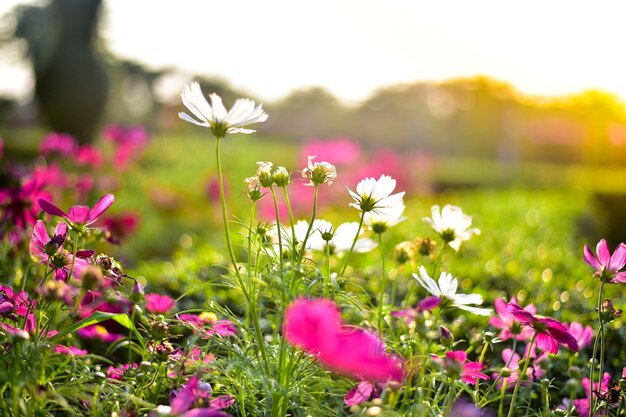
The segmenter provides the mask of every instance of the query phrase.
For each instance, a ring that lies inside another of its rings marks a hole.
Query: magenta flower
[[[555,319],[532,314],[516,304],[511,302],[507,306],[508,311],[519,321],[523,324],[533,329],[536,335],[536,345],[540,350],[549,352],[554,354],[558,353],[558,348],[559,344],[565,345],[570,349],[574,351],[578,351],[578,345],[575,339],[568,331],[567,327]]]
[[[415,320],[419,313],[432,310],[439,306],[441,303],[441,297],[435,296],[429,296],[419,301],[415,308],[409,308],[404,310],[394,311],[390,312],[392,316],[398,318],[405,318],[407,324],[408,324]]]
[[[76,151],[78,144],[76,140],[70,135],[62,133],[53,132],[45,136],[40,147],[40,153],[45,156],[51,153],[55,152],[61,155],[72,156]]]
[[[36,300],[31,300],[26,291],[16,292],[11,288],[6,286],[0,285],[0,316],[2,316],[17,321],[21,317],[25,318],[24,327],[25,332],[32,332],[36,327],[36,316],[35,318]],[[8,325],[10,329],[13,327]]]
[[[115,366],[109,366],[106,372],[107,377],[117,380],[121,380],[125,374],[129,369],[137,369],[139,364],[135,363],[131,364],[126,363],[126,364]]]
[[[590,379],[586,377],[584,377],[581,383],[585,392],[586,396],[585,398],[572,400],[578,414],[576,415],[583,417],[590,417],[590,402],[592,393]],[[605,372],[602,377],[600,387],[597,381],[593,385],[593,394],[596,398],[604,396],[609,392],[610,375]],[[594,416],[604,415],[604,412],[597,411]],[[567,409],[567,406],[558,407]]]
[[[103,159],[102,153],[98,149],[90,145],[86,145],[81,147],[76,151],[75,156],[77,164],[83,166],[90,166],[95,169],[98,169],[102,165]]]
[[[513,388],[518,379],[522,369],[519,367],[520,355],[516,353],[511,349],[507,348],[502,353],[502,358],[506,366],[511,372],[510,376],[507,379],[507,388]],[[526,375],[528,381],[532,381],[542,376],[543,372],[542,368],[533,363],[532,365],[527,368]],[[502,387],[502,380],[499,380],[497,385],[498,389]],[[500,375],[495,372],[492,376],[496,378]]]
[[[167,295],[153,294],[145,294],[146,304],[146,309],[150,312],[156,314],[165,314],[171,311],[175,307],[176,303],[174,299]]]
[[[378,390],[381,388],[367,381],[360,381],[357,385],[350,390],[344,397],[344,402],[347,406],[351,406],[360,404],[369,400],[373,397],[375,398],[379,398]]]
[[[527,327],[522,326],[520,322],[515,318],[513,314],[508,311],[506,301],[497,297],[494,303],[495,310],[497,315],[489,319],[489,324],[500,330],[499,338],[504,341],[514,338],[521,341],[524,340],[528,340],[533,335],[533,330]],[[531,314],[536,314],[536,308],[531,304],[523,308],[526,311]],[[516,298],[512,297],[510,303],[518,304]]]
[[[96,339],[101,340],[107,343],[112,343],[124,337],[123,334],[112,333],[105,327],[101,325],[97,324],[84,327],[76,331],[82,338],[87,339]]]
[[[364,330],[344,325],[338,308],[334,302],[325,299],[313,300],[299,299],[289,306],[285,314],[284,335],[289,343],[302,349],[316,357],[321,364],[332,371],[358,379],[384,383],[390,380],[400,381],[404,379],[403,362],[397,357],[386,353],[384,343],[374,334]]]
[[[470,384],[475,384],[478,379],[490,379],[487,375],[479,371],[483,370],[483,364],[479,362],[468,362],[466,352],[460,350],[458,351],[448,351],[444,359],[443,360],[434,354],[433,360],[443,366],[450,378],[455,379],[459,378],[464,382]]]
[[[230,320],[218,320],[213,313],[203,313],[199,315],[191,314],[181,314],[177,315],[178,319],[185,323],[191,324],[194,328],[194,330],[199,329],[207,336],[211,336],[215,334],[222,336],[232,336],[236,335],[237,329]]]
[[[171,409],[170,413],[177,416],[194,417],[229,417],[229,415],[219,411],[232,405],[235,401],[234,397],[229,395],[225,395],[212,399],[212,388],[207,382],[199,381],[198,376],[193,376],[189,381],[178,390],[173,390],[170,396],[170,405]],[[206,407],[198,408],[193,408],[199,405],[203,405]]]
[[[83,356],[88,354],[87,350],[77,348],[73,346],[56,345],[53,349],[54,352],[71,356]]]
[[[30,243],[30,251],[32,256],[43,264],[47,265],[55,271],[55,277],[57,280],[67,282],[69,277],[72,264],[73,254],[62,248],[67,232],[67,226],[63,221],[56,225],[54,236],[51,239],[42,220],[38,220],[35,226],[33,234]],[[87,258],[91,257],[95,252],[91,250],[78,250],[76,256],[71,274],[79,280],[82,274],[89,265]]]
[[[125,169],[131,160],[139,155],[148,142],[149,136],[147,131],[141,126],[109,125],[104,132],[104,137],[116,145],[116,149],[113,161],[114,165],[119,169]]]
[[[593,335],[593,330],[591,326],[584,326],[580,323],[576,322],[573,322],[566,326],[568,327],[568,332],[573,336],[577,343],[579,350],[589,346],[591,343]]]
[[[68,214],[47,200],[39,199],[39,204],[42,210],[48,214],[65,218],[73,229],[81,231],[86,227],[96,222],[101,215],[114,203],[114,196],[111,194],[107,194],[100,198],[93,208],[89,208],[88,206],[79,205],[70,207]]]
[[[604,282],[619,283],[626,282],[626,271],[622,271],[626,263],[626,244],[620,243],[612,255],[605,240],[603,239],[598,242],[596,249],[597,257],[586,244],[584,248],[584,261],[596,269],[594,275]]]
[[[41,199],[50,199],[50,194],[43,189],[49,184],[49,180],[43,175],[33,175],[20,184],[15,186],[0,188],[0,206],[2,210],[2,215],[0,221],[0,237],[3,236],[7,228],[11,226],[18,230],[25,230],[30,226],[35,224],[40,210],[38,201]]]

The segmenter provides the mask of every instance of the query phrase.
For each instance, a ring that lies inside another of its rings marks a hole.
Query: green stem
[[[302,262],[307,242],[311,232],[314,222],[316,218],[317,203],[318,193],[318,184],[314,184],[314,194],[312,214],[311,219],[309,223],[307,231],[304,238],[298,259],[298,266]]]
[[[435,279],[438,266],[442,259],[443,253],[446,244],[445,240],[439,250],[439,251],[432,269],[431,276],[434,280]]]
[[[362,211],[356,235],[355,236],[350,249],[346,255],[346,257],[342,268],[337,278],[337,279],[342,278],[345,271],[349,262],[350,257],[354,249],[355,245],[357,241],[363,224],[365,213],[365,211]]]
[[[507,381],[508,377],[504,377],[506,378],[503,378],[502,386],[500,392],[500,397],[498,411],[498,416],[502,416],[503,415],[503,411],[504,399],[506,396]]]
[[[531,361],[530,352],[532,352],[533,347],[538,334],[539,333],[535,332],[530,342],[529,348],[527,352],[527,356],[525,360],[524,366],[520,373],[514,389],[513,395],[512,395],[510,408],[507,416],[512,417],[514,414],[516,397],[522,382],[526,375],[528,367]]]
[[[273,199],[275,209],[275,213],[277,230],[279,246],[279,261],[280,265],[281,277],[282,279],[282,274],[284,266],[283,265],[283,255],[282,232],[282,227],[281,229],[279,210],[278,204],[275,191],[273,187],[270,188]]]
[[[66,283],[69,283],[70,280],[73,272],[78,245],[78,240],[79,232],[75,230],[73,245],[72,260],[70,268],[66,279]]]
[[[595,396],[593,392],[594,380],[595,361],[598,345],[600,345],[600,357],[599,361],[600,368],[599,381],[597,386],[601,387],[603,369],[604,353],[604,325],[602,311],[602,296],[605,283],[604,280],[601,284],[598,296],[597,309],[598,318],[600,325],[599,331],[594,341],[593,349],[591,358],[589,380],[592,388],[590,396],[589,405],[590,415],[594,415],[595,409]]]
[[[384,253],[382,245],[382,233],[378,233],[379,242],[381,259],[381,280],[379,300],[378,307],[378,328],[380,333],[382,334],[383,318],[383,305],[386,286],[385,264],[384,259]]]
[[[285,198],[285,200],[288,211],[292,236],[292,259],[294,259],[297,252],[297,241],[295,231],[294,219],[290,202],[286,186],[282,187]]]
[[[225,192],[223,182],[220,147],[221,139],[220,137],[216,137],[216,159],[219,189],[220,200],[223,223],[224,223],[225,238],[230,259],[241,285],[241,276],[234,252],[231,240],[228,222],[228,217],[225,198]]]
[[[327,241],[325,250],[326,254],[326,277],[325,284],[323,284],[323,296],[326,297],[330,294],[332,296],[332,290],[333,286],[332,282],[330,264],[330,256],[331,258],[330,250],[330,246]]]

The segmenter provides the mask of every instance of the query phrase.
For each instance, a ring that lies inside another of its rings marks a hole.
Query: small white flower
[[[437,284],[428,274],[423,266],[419,266],[419,275],[413,273],[413,277],[430,293],[435,296],[445,299],[451,302],[451,306],[476,314],[486,316],[490,315],[492,311],[491,309],[475,307],[469,305],[479,305],[483,303],[483,297],[479,294],[456,294],[458,284],[458,280],[448,273],[442,272]]]
[[[336,170],[335,166],[325,161],[313,163],[313,159],[317,156],[309,156],[307,167],[302,172],[302,178],[309,181],[303,185],[310,186],[326,183],[330,186],[337,176]]]
[[[379,179],[367,178],[359,182],[356,188],[356,193],[348,189],[351,196],[355,201],[350,205],[364,212],[374,212],[382,215],[391,216],[398,211],[400,206],[404,207],[403,200],[404,192],[390,194],[394,191],[396,184],[396,180],[386,175],[381,175]]]
[[[431,208],[432,218],[426,217],[423,220],[429,224],[442,238],[446,242],[456,251],[458,251],[462,242],[470,239],[472,236],[481,234],[478,228],[468,229],[471,226],[472,220],[471,216],[464,214],[459,206],[448,205],[444,206],[440,213],[439,205],[435,205]]]
[[[221,138],[228,134],[240,133],[249,134],[256,131],[243,128],[250,124],[267,121],[268,116],[264,111],[261,104],[255,107],[255,102],[249,99],[241,98],[237,100],[229,112],[223,104],[222,99],[215,93],[210,94],[211,105],[208,103],[201,90],[200,86],[196,81],[188,85],[185,86],[181,96],[184,105],[191,113],[200,120],[197,120],[183,112],[179,112],[179,117],[188,122],[204,127],[210,128],[216,137]]]
[[[332,252],[338,255],[342,255],[349,250],[359,229],[359,226],[357,222],[349,222],[347,223],[343,223],[337,227],[332,239],[328,242],[332,249]],[[356,241],[353,251],[357,253],[365,253],[370,251],[377,247],[377,243],[371,239],[367,238],[361,238]]]
[[[378,234],[385,232],[388,228],[396,225],[405,219],[403,215],[405,207],[402,201],[399,203],[385,211],[385,214],[373,211],[365,213],[364,220],[364,224],[375,233]]]

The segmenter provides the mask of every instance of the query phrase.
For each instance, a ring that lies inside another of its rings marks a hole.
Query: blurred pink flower
[[[89,145],[86,145],[81,147],[76,151],[75,156],[77,164],[83,166],[89,166],[95,169],[97,169],[101,167],[103,160],[102,152],[93,146]]]
[[[574,321],[568,325],[566,324],[569,333],[573,336],[577,343],[579,349],[583,349],[591,344],[592,339],[593,335],[593,330],[591,326],[584,326],[580,323]]]
[[[136,212],[127,212],[104,216],[97,223],[97,225],[102,227],[107,231],[105,236],[108,241],[114,244],[118,244],[134,234],[138,227],[140,221],[139,216]]]
[[[58,345],[53,348],[53,351],[57,353],[64,354],[72,356],[83,356],[88,354],[87,350],[77,348],[73,346],[70,346]]]
[[[367,331],[349,326],[343,324],[338,307],[333,301],[323,299],[313,300],[299,299],[289,306],[285,314],[284,334],[289,343],[302,349],[316,357],[323,366],[335,372],[359,379],[373,382],[402,381],[404,377],[403,363],[399,357],[385,353],[385,344],[375,335]]]
[[[335,166],[347,164],[353,164],[361,156],[361,146],[356,142],[350,139],[344,138],[334,138],[336,139],[322,140],[314,139],[304,144],[301,148],[299,154],[299,158],[298,165],[302,166],[307,164],[310,155],[316,155],[319,160],[327,161]]]
[[[402,317],[406,318],[407,325],[415,319],[419,313],[432,310],[439,306],[441,303],[441,297],[437,296],[429,296],[419,301],[415,308],[410,308],[403,310],[396,311],[392,311],[391,314],[393,317],[402,318]]]
[[[520,355],[509,348],[506,348],[502,353],[502,358],[506,367],[512,372],[507,379],[507,388],[512,389],[519,378],[521,371],[519,364],[520,359]],[[541,367],[533,363],[526,371],[528,381],[532,381],[539,378],[543,375],[543,371]],[[503,382],[502,378],[498,382],[497,387],[501,389]],[[499,373],[495,373],[492,375],[494,379],[498,377]],[[538,360],[542,360],[541,356]]]
[[[531,328],[525,327],[515,318],[513,314],[508,311],[507,306],[507,302],[501,298],[497,298],[494,303],[495,310],[497,315],[489,319],[489,324],[500,330],[499,338],[504,341],[514,338],[521,341],[526,340],[532,337],[533,331]],[[536,308],[531,304],[523,308],[523,309],[531,314],[536,314]],[[517,299],[513,296],[510,302],[517,304]]]
[[[23,183],[13,186],[0,188],[0,206],[2,209],[2,214],[0,224],[0,236],[3,236],[11,227],[21,231],[36,223],[40,210],[38,201],[41,199],[47,199],[51,198],[49,193],[45,189],[49,183],[45,177],[33,174],[32,176],[26,178]]]
[[[377,398],[379,397],[376,386],[370,382],[366,381],[360,381],[357,385],[352,388],[344,397],[344,403],[348,406],[358,405],[371,399],[372,397]]]
[[[107,376],[112,379],[121,380],[125,373],[130,369],[136,369],[140,366],[136,363],[130,364],[126,363],[126,364],[115,366],[109,366],[106,372]]]
[[[77,140],[70,135],[62,133],[53,132],[45,136],[40,147],[40,153],[45,156],[55,152],[61,155],[68,156],[73,156],[78,146]]]
[[[576,399],[572,401],[580,417],[590,417],[590,403],[592,392],[590,379],[586,377],[582,379],[581,384],[585,392],[586,397],[582,399]],[[601,397],[607,394],[609,390],[610,376],[609,374],[605,372],[602,377],[601,383],[595,382],[593,385],[593,394],[596,400]],[[606,414],[604,412],[598,411],[593,415],[597,416]]]
[[[199,380],[198,376],[194,375],[187,383],[177,390],[173,390],[170,395],[171,414],[183,417],[228,417],[228,415],[220,411],[235,403],[235,398],[229,395],[225,395],[212,399],[212,389],[210,384]],[[193,408],[199,405],[205,406],[201,408]]]
[[[149,139],[148,132],[141,126],[127,126],[116,124],[105,127],[104,137],[115,144],[116,148],[113,163],[116,168],[121,169],[125,169],[131,161],[139,156],[147,144]]]
[[[461,399],[456,401],[450,412],[449,417],[490,417],[494,415],[493,412],[487,409],[478,408],[472,401]]]
[[[447,351],[444,360],[435,355],[434,354],[433,360],[441,365],[452,379],[460,378],[464,382],[471,384],[475,384],[477,379],[490,379],[487,375],[481,372],[483,364],[479,362],[467,362],[467,355],[465,351],[458,350],[458,351]]]
[[[87,326],[76,331],[76,333],[85,339],[98,339],[108,343],[112,343],[124,337],[124,334],[111,333],[107,328],[99,324]]]
[[[611,254],[605,239],[603,239],[598,242],[596,249],[596,256],[586,244],[584,248],[584,260],[590,265],[596,269],[594,275],[604,282],[619,283],[626,282],[626,271],[622,271],[626,263],[626,246],[623,242],[618,245],[613,254]]]
[[[11,288],[0,284],[0,316],[2,316],[17,321],[19,317],[25,317],[24,331],[31,332],[36,329],[36,319],[35,315],[36,307],[36,300],[31,300],[27,293],[24,291],[16,292]],[[11,331],[12,326],[6,325],[5,330],[9,331],[12,333],[22,335],[21,330],[17,333]]]
[[[167,295],[162,295],[154,293],[145,295],[146,303],[146,309],[150,312],[156,314],[165,314],[171,311],[175,307],[176,303],[174,299]]]
[[[65,218],[69,223],[71,227],[79,230],[96,222],[101,215],[114,203],[114,196],[111,194],[105,194],[91,209],[87,206],[79,205],[70,207],[68,214],[47,200],[39,198],[38,202],[42,210],[48,214]]]

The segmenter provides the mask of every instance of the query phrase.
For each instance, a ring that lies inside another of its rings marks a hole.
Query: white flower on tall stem
[[[448,205],[444,206],[440,213],[439,205],[434,205],[431,209],[432,217],[425,217],[423,220],[429,224],[442,238],[451,247],[456,251],[458,251],[462,242],[470,239],[472,236],[480,234],[480,230],[476,228],[469,229],[472,222],[471,216],[464,214],[459,206]]]
[[[200,86],[197,81],[185,86],[181,96],[184,105],[199,121],[183,112],[179,112],[179,117],[188,122],[204,127],[210,128],[216,137],[221,138],[228,134],[240,133],[247,134],[255,132],[254,130],[246,129],[245,126],[255,123],[267,121],[268,115],[263,111],[262,104],[256,105],[254,101],[244,98],[238,98],[232,108],[228,111],[225,107],[220,96],[214,93],[209,95],[211,105],[206,99],[201,90]]]
[[[396,184],[396,180],[386,175],[381,175],[379,179],[367,178],[359,182],[356,188],[356,193],[349,189],[348,190],[351,196],[354,200],[350,205],[366,213],[373,212],[381,215],[392,216],[398,211],[399,207],[404,207],[403,200],[404,192],[393,194]]]
[[[446,301],[450,302],[449,306],[465,310],[471,313],[486,316],[492,313],[492,309],[475,307],[470,305],[480,305],[484,302],[481,294],[457,294],[458,280],[448,273],[442,272],[437,283],[429,276],[424,266],[419,266],[419,275],[414,273],[413,276],[427,291],[433,295],[441,298],[442,306],[446,306]]]

